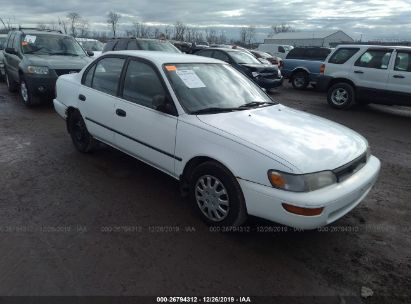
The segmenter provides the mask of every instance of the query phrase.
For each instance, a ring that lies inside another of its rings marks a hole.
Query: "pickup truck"
[[[311,82],[314,86],[320,73],[321,66],[332,50],[328,48],[306,47],[307,48],[298,47],[291,50],[283,61],[283,65],[282,74],[284,78],[289,79],[294,88],[300,90],[306,89]]]

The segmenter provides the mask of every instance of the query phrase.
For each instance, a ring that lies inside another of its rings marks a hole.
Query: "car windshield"
[[[60,35],[52,35],[48,34],[44,35],[32,35],[26,34],[28,35],[23,36],[22,43],[22,47],[23,53],[28,54],[58,55],[69,56],[86,56],[85,52],[77,42],[72,37]]]
[[[6,37],[0,37],[0,50],[3,50],[4,49],[4,45],[6,41]]]
[[[230,54],[234,61],[238,64],[262,64],[254,57],[244,52],[230,52]]]
[[[168,64],[163,67],[177,96],[182,106],[188,113],[193,114],[203,111],[206,115],[208,110],[219,112],[223,112],[227,110],[240,110],[246,108],[240,108],[249,105],[259,105],[265,104],[269,105],[274,103],[271,98],[267,95],[252,81],[229,65],[225,64],[189,63],[185,64]]]
[[[86,51],[102,51],[104,46],[104,44],[99,41],[81,41],[79,42]]]
[[[138,40],[137,42],[139,47],[141,50],[154,51],[158,51],[176,53],[181,53],[177,48],[167,41],[163,40]]]

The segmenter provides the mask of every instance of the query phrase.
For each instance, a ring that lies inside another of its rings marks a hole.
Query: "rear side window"
[[[108,42],[107,43],[104,48],[103,51],[104,52],[113,51],[114,48],[117,42],[117,40],[112,40]]]
[[[305,49],[303,48],[295,48],[291,50],[286,57],[286,59],[301,59],[305,58]]]
[[[411,72],[411,53],[409,52],[400,52],[402,51],[398,52],[396,57],[394,69],[395,71],[406,72]]]
[[[330,49],[324,48],[308,48],[305,53],[305,58],[308,60],[314,60],[323,61],[327,58],[330,53]]]
[[[94,76],[92,82],[92,88],[111,95],[116,96],[117,94],[118,86],[124,63],[125,60],[121,58],[104,58],[98,62],[94,72]]]
[[[359,50],[359,48],[338,48],[340,49],[336,50],[329,60],[329,63],[336,64],[343,64],[345,63],[356,54]]]
[[[366,52],[356,61],[355,66],[367,68],[382,69],[388,69],[388,67],[392,52],[392,50],[369,50]]]

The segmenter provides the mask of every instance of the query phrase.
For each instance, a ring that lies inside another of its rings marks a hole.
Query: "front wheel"
[[[327,100],[330,106],[337,109],[348,109],[354,105],[355,99],[355,93],[354,89],[350,84],[346,83],[338,83],[334,85],[328,90]]]
[[[207,224],[215,226],[230,226],[237,227],[244,223],[247,217],[246,207],[245,202],[241,188],[233,174],[223,166],[215,162],[210,161],[200,165],[194,170],[190,184],[190,192],[191,200],[201,217]]]
[[[69,115],[68,120],[68,129],[72,139],[74,145],[79,152],[84,153],[88,153],[92,151],[96,145],[96,141],[89,133],[86,126],[84,121],[81,115],[77,110]]]
[[[24,77],[21,77],[20,84],[20,99],[23,103],[25,105],[28,107],[30,107],[37,103],[37,100],[33,95]]]

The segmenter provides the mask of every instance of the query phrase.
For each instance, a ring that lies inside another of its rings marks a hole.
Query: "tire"
[[[291,76],[291,82],[294,89],[300,90],[304,90],[308,87],[309,83],[309,77],[307,73],[305,72],[297,72]]]
[[[5,75],[6,80],[6,84],[9,92],[13,93],[17,92],[18,88],[18,84],[12,80],[7,71],[6,72],[6,77]]]
[[[92,152],[96,145],[96,140],[90,135],[88,131],[85,123],[81,115],[78,111],[73,111],[68,117],[68,129],[74,145],[77,150],[82,153],[87,153]]]
[[[235,227],[239,226],[245,222],[247,218],[247,214],[245,202],[241,188],[233,174],[227,168],[216,162],[211,161],[201,164],[195,168],[190,179],[190,199],[197,212],[206,223],[211,226],[230,226]]]
[[[347,83],[338,83],[333,85],[333,86],[329,88],[327,96],[327,100],[330,106],[337,109],[348,109],[352,107],[355,103],[355,91],[353,87],[349,84]]]
[[[30,107],[34,105],[39,103],[37,98],[34,97],[24,77],[25,76],[21,76],[20,81],[20,86],[19,93],[20,99],[25,106]]]

